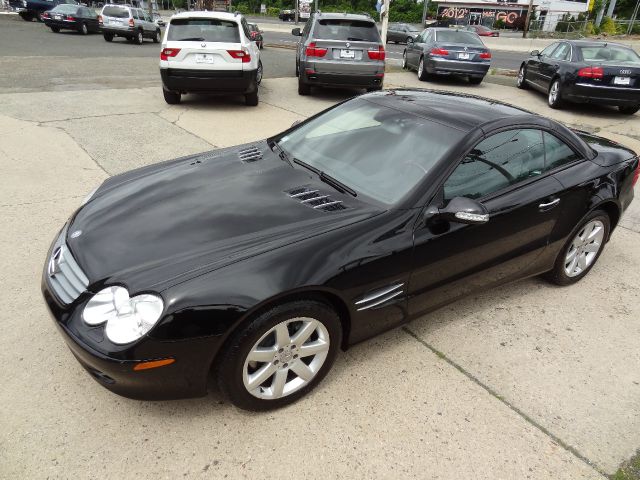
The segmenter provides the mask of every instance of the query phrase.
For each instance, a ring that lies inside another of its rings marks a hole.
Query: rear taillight
[[[76,19],[75,17],[71,16],[68,15],[66,18],[66,20],[71,21],[75,21]]]
[[[161,51],[160,55],[160,59],[165,61],[169,59],[170,58],[175,57],[179,53],[181,49],[177,48],[165,48]]]
[[[602,79],[604,75],[603,68],[601,67],[587,67],[579,69],[578,73],[579,77],[587,78]]]
[[[449,51],[445,49],[441,48],[433,48],[431,51],[431,55],[436,56],[447,56],[449,55]]]
[[[632,181],[632,187],[636,185],[640,176],[640,159],[639,162],[634,174]]]
[[[386,56],[384,48],[381,44],[377,50],[369,50],[368,53],[369,58],[373,60],[385,60],[385,56]]]
[[[134,21],[131,17],[128,22],[129,27],[134,27],[135,25]]]
[[[227,50],[227,52],[232,58],[237,59],[241,59],[242,63],[250,63],[251,59],[251,58],[250,54],[246,51],[242,50]]]
[[[250,32],[250,36],[251,38],[255,38],[257,34],[257,32]]]
[[[322,57],[327,54],[328,49],[326,48],[322,48],[316,47],[316,43],[312,42],[307,46],[305,51],[307,56],[310,57]]]
[[[483,52],[478,56],[482,59],[491,59],[492,57],[490,52]]]
[[[43,12],[45,13],[42,13],[41,17],[44,18],[49,18],[49,14],[47,12]]]
[[[98,18],[98,22],[99,24],[103,24],[103,19],[102,15],[99,15]]]

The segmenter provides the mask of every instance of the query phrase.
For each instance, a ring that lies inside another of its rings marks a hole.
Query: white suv
[[[246,104],[252,106],[258,105],[258,87],[262,78],[262,68],[259,49],[255,42],[251,40],[249,27],[243,15],[220,12],[184,12],[171,17],[163,38],[160,59],[160,69],[165,101],[170,104],[180,103],[181,94],[197,93],[241,94],[245,96]]]

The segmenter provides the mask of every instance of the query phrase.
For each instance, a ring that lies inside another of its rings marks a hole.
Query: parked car
[[[402,23],[390,23],[388,27],[387,34],[387,42],[403,43],[407,43],[413,40],[421,33],[421,29],[417,27],[410,24]]]
[[[250,35],[250,40],[255,41],[261,51],[264,47],[263,32],[259,28],[257,24],[249,23],[248,24]]]
[[[42,18],[45,24],[55,33],[57,33],[64,29],[76,31],[86,36],[89,32],[100,32],[98,20],[98,16],[94,10],[87,7],[69,4],[62,4],[55,7],[51,10],[42,14]]]
[[[166,23],[163,18],[158,12],[154,12],[152,17],[157,26],[163,27],[167,24]]]
[[[494,30],[488,27],[481,25],[468,25],[462,29],[476,33],[480,36],[493,37],[499,37],[499,30]]]
[[[121,37],[141,45],[143,44],[145,38],[153,40],[154,44],[161,42],[161,32],[160,28],[151,17],[148,12],[140,8],[135,8],[128,5],[112,4],[105,4],[102,9],[99,20],[105,41],[110,42],[116,37]]]
[[[242,15],[222,12],[208,12],[187,12],[175,15],[171,18],[164,37],[160,57],[160,70],[165,101],[170,104],[179,103],[182,94],[190,93],[229,94],[244,95],[247,106],[254,106],[258,105],[258,87],[262,79],[263,69],[258,46],[252,41],[247,21]]]
[[[231,402],[244,409],[263,410],[284,406],[307,394],[330,370],[338,351],[480,290],[540,274],[559,286],[581,281],[595,264],[631,201],[640,170],[635,152],[600,137],[568,129],[561,124],[495,100],[423,90],[392,90],[362,95],[332,107],[269,139],[154,164],[109,178],[77,210],[55,238],[47,256],[40,287],[61,335],[83,367],[104,387],[120,395],[142,399],[162,399],[205,395],[211,373]]]
[[[404,50],[402,66],[406,69],[416,69],[420,80],[427,80],[435,75],[465,75],[471,84],[480,84],[484,78],[490,66],[491,60],[491,53],[478,36],[470,32],[446,28],[427,28],[419,35],[414,42],[409,42]]]
[[[280,11],[278,18],[283,21],[295,21],[295,14],[296,10],[285,9]],[[299,12],[298,19],[301,21],[307,21],[310,17],[310,12],[305,10],[300,10]]]
[[[588,103],[617,106],[620,112],[629,115],[636,113],[640,108],[640,58],[634,50],[623,45],[611,42],[591,41],[572,41],[568,40],[553,43],[540,52],[536,50],[532,51],[529,58],[521,64],[517,80],[518,87],[524,89],[531,87],[546,94],[549,106],[553,108],[561,108],[565,102]]]
[[[64,4],[79,5],[75,0],[10,0],[10,4],[23,20],[28,21],[32,21],[35,19],[41,22],[43,21],[42,14],[45,12],[50,10],[59,5]]]
[[[315,12],[302,30],[296,28],[292,29],[292,34],[301,37],[296,47],[296,76],[298,76],[298,92],[301,96],[310,94],[312,86],[325,86],[365,88],[369,91],[380,90],[383,84],[385,65],[385,50],[376,25],[372,18],[365,15]]]

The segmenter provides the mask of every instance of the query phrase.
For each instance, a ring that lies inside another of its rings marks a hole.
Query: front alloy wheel
[[[332,366],[341,342],[342,330],[339,318],[332,308],[321,302],[309,300],[301,300],[280,305],[262,313],[239,330],[232,339],[228,341],[217,367],[219,386],[233,404],[244,409],[257,411],[278,408],[292,403],[307,393],[318,384]]]
[[[139,31],[136,36],[135,39],[135,40],[138,45],[142,45],[144,40],[143,34],[142,31]]]
[[[526,79],[526,68],[523,64],[518,72],[517,81],[517,87],[521,89],[525,89],[527,88]]]

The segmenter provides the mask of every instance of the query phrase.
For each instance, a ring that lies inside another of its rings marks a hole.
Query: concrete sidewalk
[[[138,402],[114,396],[89,378],[64,345],[47,314],[39,292],[39,279],[47,247],[57,230],[89,191],[111,174],[185,154],[262,138],[353,94],[341,91],[325,91],[311,97],[298,97],[294,78],[264,80],[258,108],[246,108],[241,99],[185,97],[183,105],[166,106],[158,88],[107,90],[0,94],[0,207],[4,273],[0,293],[4,327],[0,342],[0,426],[0,478],[288,478],[597,479],[613,471],[640,446],[640,353],[636,343],[640,335],[640,200],[635,201],[591,275],[574,287],[556,288],[536,278],[472,297],[341,354],[333,371],[312,395],[289,408],[265,414],[249,414],[227,405],[215,391],[203,399],[169,402]],[[422,83],[411,73],[388,73],[385,86],[421,86],[472,93],[507,101],[620,141],[640,151],[640,116],[626,117],[608,109],[576,107],[561,111],[548,110],[543,96],[488,82],[473,88],[465,82]]]

